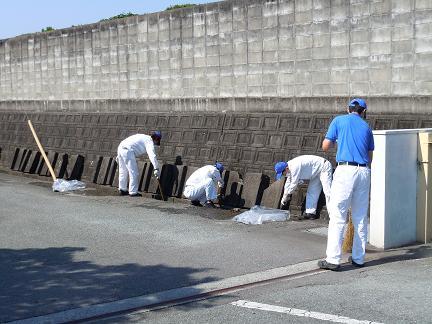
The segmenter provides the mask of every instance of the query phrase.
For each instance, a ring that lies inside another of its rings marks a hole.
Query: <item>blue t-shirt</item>
[[[338,116],[331,122],[325,138],[333,142],[337,142],[337,147],[336,162],[353,162],[361,164],[367,164],[370,162],[368,152],[374,150],[374,141],[372,131],[367,123],[358,115],[354,113],[351,113],[346,115]]]

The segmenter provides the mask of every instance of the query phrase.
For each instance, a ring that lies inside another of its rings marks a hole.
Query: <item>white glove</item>
[[[154,169],[153,172],[154,176],[158,179],[160,178],[160,171],[158,169]]]

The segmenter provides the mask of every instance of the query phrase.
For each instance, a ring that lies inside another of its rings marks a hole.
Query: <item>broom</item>
[[[354,233],[354,229],[352,221],[351,210],[349,210],[348,213],[348,222],[342,247],[343,252],[346,253],[350,253],[352,250]]]

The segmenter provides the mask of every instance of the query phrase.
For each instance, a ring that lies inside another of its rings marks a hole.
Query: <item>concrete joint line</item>
[[[11,323],[29,324],[42,323],[62,323],[92,319],[100,317],[111,316],[121,313],[136,311],[144,308],[148,310],[165,306],[171,306],[200,299],[223,295],[234,291],[239,290],[273,281],[291,278],[294,279],[324,272],[326,270],[319,270],[317,266],[317,260],[315,260],[296,264],[243,275],[195,285],[187,287],[183,287],[169,290],[147,295],[140,296],[78,308],[63,311],[16,321]]]

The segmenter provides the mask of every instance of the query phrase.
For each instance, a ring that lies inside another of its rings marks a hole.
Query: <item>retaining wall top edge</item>
[[[309,113],[313,114],[322,113],[343,113],[347,107],[350,97],[322,97],[266,97],[254,98],[248,97],[226,98],[181,98],[159,99],[88,99],[66,100],[0,100],[0,111],[43,112],[61,112],[68,113],[72,112],[89,113],[162,113],[170,112],[179,113],[195,112],[200,113],[295,113]],[[375,115],[395,115],[402,114],[406,115],[431,114],[430,106],[432,102],[432,96],[402,96],[398,97],[365,97],[369,107],[368,113]]]

